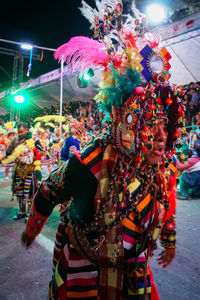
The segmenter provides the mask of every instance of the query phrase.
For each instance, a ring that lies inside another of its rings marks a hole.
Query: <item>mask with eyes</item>
[[[145,89],[141,87],[136,87],[133,94],[122,106],[116,107],[113,106],[112,120],[113,126],[114,142],[119,152],[124,153],[129,156],[135,156],[140,164],[143,159],[145,151],[152,149],[154,142],[157,137],[158,127],[160,126],[161,120],[164,120],[163,125],[164,130],[167,132],[169,128],[168,115],[168,106],[163,104],[161,99],[155,92],[155,91],[147,88]],[[175,141],[169,133],[169,139],[168,144]],[[163,147],[166,148],[166,138],[165,142]],[[173,134],[174,137],[174,131]]]

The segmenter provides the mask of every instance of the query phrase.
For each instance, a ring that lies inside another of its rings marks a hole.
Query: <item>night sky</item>
[[[88,21],[82,16],[80,11],[78,8],[81,4],[81,0],[55,0],[53,1],[35,0],[33,1],[8,1],[4,1],[4,8],[1,12],[0,25],[0,38],[19,42],[24,41],[29,42],[35,45],[52,48],[56,48],[65,43],[73,36],[79,35],[83,35],[92,37],[92,31],[89,29],[90,25]],[[34,78],[49,71],[59,67],[58,63],[53,58],[52,52],[44,51],[44,58],[42,62],[37,61],[33,61],[31,74],[30,78]],[[0,54],[0,90],[2,90],[6,87],[10,86],[10,80],[6,72],[12,77],[13,67],[13,56],[11,56]],[[20,46],[13,46],[6,43],[0,42],[0,47],[18,50],[21,50]],[[26,58],[24,68],[24,81],[28,80],[26,77],[27,67],[29,62]],[[94,1],[89,0],[88,3],[94,7]],[[35,53],[40,54],[42,51],[34,50]]]
[[[82,35],[92,37],[92,32],[89,28],[90,24],[81,14],[80,10],[78,9],[81,5],[81,0],[50,0],[16,1],[2,0],[1,6],[0,29],[0,39],[11,40],[19,42],[25,41],[40,46],[52,48],[56,48],[65,43],[73,36]],[[59,67],[59,64],[54,60],[52,52],[44,51],[44,57],[42,62],[33,60],[32,65],[32,70],[29,78],[26,76],[29,59],[25,59],[23,73],[23,81],[27,81],[27,79],[35,78],[40,75]],[[0,91],[10,87],[12,79],[14,57],[3,54],[0,54]],[[195,8],[200,0],[159,0],[171,9],[175,9],[189,6],[189,3],[193,3]],[[21,51],[20,46],[0,42],[0,47],[2,47]],[[146,4],[149,3],[149,0],[136,0],[137,6],[142,12]],[[124,13],[130,12],[130,4],[131,0],[123,0]],[[86,0],[87,3],[93,7],[95,7],[95,0]],[[34,49],[34,53],[41,55],[41,51]]]

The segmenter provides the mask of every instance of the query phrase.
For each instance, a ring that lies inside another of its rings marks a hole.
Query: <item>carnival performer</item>
[[[59,165],[60,155],[62,145],[63,141],[62,137],[63,131],[63,129],[61,129],[61,132],[59,127],[56,127],[54,131],[54,135],[55,134],[53,138],[52,148],[53,164],[54,165]]]
[[[41,135],[39,140],[42,147],[43,151],[41,159],[41,165],[49,167],[48,168],[49,173],[51,173],[51,161],[52,163],[49,151],[49,145],[48,132],[43,129],[39,129],[41,130]]]
[[[11,162],[7,164],[5,164],[5,180],[8,180],[9,178],[9,172],[11,168],[11,171],[15,164],[14,160],[13,162]],[[15,137],[16,133],[14,130],[10,130],[12,131],[8,131],[7,136],[7,145],[6,149],[10,143],[13,139]]]
[[[67,161],[74,153],[85,147],[87,143],[91,140],[91,136],[86,130],[82,122],[80,122],[76,119],[71,116],[67,116],[67,122],[63,127],[66,133],[65,134],[67,135],[65,141],[64,139],[64,144],[61,150],[61,162]]]
[[[62,139],[62,134],[64,133],[62,128],[61,123],[66,121],[66,117],[65,116],[53,115],[46,115],[44,116],[38,117],[34,119],[34,124],[35,122],[34,128],[39,128],[42,123],[44,127],[46,127],[45,131],[48,131],[48,136],[45,137],[45,140],[48,139],[48,151],[49,153],[47,157],[46,155],[46,159],[45,163],[50,162],[49,159],[50,157],[53,166],[59,164],[60,157],[60,153],[63,140]],[[59,124],[61,125],[59,127],[58,123]],[[50,168],[49,166],[49,170],[50,172]],[[45,143],[46,145],[46,140]]]
[[[8,145],[7,139],[5,138],[6,132],[1,126],[0,131],[0,160],[4,158],[5,158],[6,155],[5,152]],[[8,180],[8,178],[5,178],[5,180]]]
[[[71,132],[66,138],[64,142],[64,146],[61,149],[61,161],[64,162],[68,160],[76,151],[80,151],[80,142],[75,135],[74,137],[73,134],[73,129]]]
[[[32,137],[32,133],[28,131],[28,125],[25,123],[19,123],[17,127],[18,129],[18,137],[15,137],[10,143],[6,150],[7,159],[2,160],[2,164],[6,165],[11,162],[15,161],[15,168],[13,176],[13,186],[12,184],[13,193],[17,198],[19,206],[19,211],[13,219],[16,220],[23,218],[25,218],[29,211],[31,205],[31,201],[35,192],[37,183],[36,180],[36,175],[39,180],[41,175],[40,170],[40,160],[41,156],[37,148],[37,144],[41,147],[38,141],[36,144]]]
[[[109,130],[96,138],[77,154],[74,155],[58,169],[51,173],[48,179],[43,182],[35,197],[26,229],[22,234],[22,243],[28,248],[40,232],[56,205],[68,201],[68,205],[61,215],[62,219],[58,229],[53,258],[54,271],[49,291],[49,299],[92,299],[111,300],[130,299],[134,300],[159,299],[149,265],[149,261],[156,246],[156,240],[160,238],[163,251],[159,256],[158,262],[165,268],[170,264],[175,256],[176,241],[175,222],[176,194],[175,190],[176,178],[176,164],[173,158],[175,140],[180,136],[184,111],[178,92],[171,87],[168,81],[169,59],[170,55],[165,48],[158,50],[158,40],[152,35],[144,35],[137,41],[137,37],[130,30],[130,26],[126,27],[122,23],[119,42],[122,43],[121,53],[118,45],[117,54],[104,50],[107,44],[83,37],[75,37],[56,51],[56,58],[64,57],[74,71],[81,70],[92,66],[105,67],[98,95],[94,98],[101,104],[99,108],[109,120]],[[159,71],[154,69],[154,59],[162,60],[163,66]],[[112,1],[113,5],[121,3],[121,1]]]

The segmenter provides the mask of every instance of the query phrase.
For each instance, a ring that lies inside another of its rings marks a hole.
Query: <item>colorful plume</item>
[[[77,72],[78,71],[83,72],[87,70],[87,69],[91,67],[91,65],[96,66],[102,65],[105,60],[107,59],[107,55],[106,48],[104,44],[95,40],[94,39],[82,36],[78,36],[72,38],[65,44],[58,48],[54,55],[55,59],[61,61],[62,57],[68,66],[69,68],[69,73]]]

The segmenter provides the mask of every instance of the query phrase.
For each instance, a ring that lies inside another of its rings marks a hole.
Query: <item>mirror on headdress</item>
[[[154,55],[150,58],[149,65],[151,69],[152,73],[159,74],[163,71],[164,65],[163,59],[159,56],[155,54],[156,55]]]
[[[129,113],[126,117],[126,120],[127,124],[131,124],[133,121],[133,115]]]

